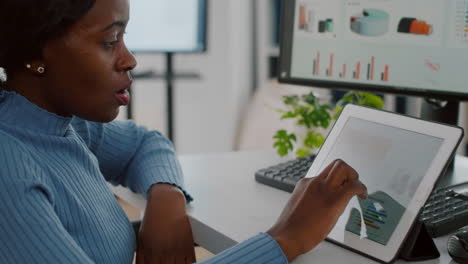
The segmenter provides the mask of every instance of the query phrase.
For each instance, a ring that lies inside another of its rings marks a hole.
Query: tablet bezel
[[[341,242],[333,238],[333,229],[327,240],[384,263],[391,263],[397,258],[400,250],[406,238],[426,201],[434,188],[437,180],[454,154],[463,136],[463,129],[459,127],[442,124],[423,120],[394,113],[350,104],[348,104],[343,110],[340,116],[331,130],[308,172],[306,177],[313,177],[319,174],[319,170],[324,162],[347,121],[352,117],[380,124],[411,131],[422,134],[440,138],[443,140],[439,150],[427,172],[423,177],[416,191],[388,242],[385,246],[376,242],[366,239],[360,239],[356,236],[352,243],[345,245]],[[337,228],[344,230],[344,226],[339,227],[335,225],[334,230]]]

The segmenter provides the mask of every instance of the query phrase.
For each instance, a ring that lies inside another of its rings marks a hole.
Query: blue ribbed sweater
[[[47,112],[16,93],[0,90],[0,263],[131,263],[135,249],[135,235],[127,217],[116,201],[106,182],[123,185],[138,193],[146,194],[152,184],[168,183],[180,187],[189,202],[192,198],[184,191],[182,173],[171,143],[159,133],[136,126],[133,122],[117,121],[105,124],[85,121],[76,117],[66,118]],[[203,263],[288,263],[277,243],[267,234],[262,233]]]

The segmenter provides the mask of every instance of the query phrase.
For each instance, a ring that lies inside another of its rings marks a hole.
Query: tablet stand
[[[440,257],[440,253],[434,243],[432,238],[429,234],[424,224],[419,221],[417,221],[412,228],[409,233],[403,245],[398,258],[409,261],[420,261],[424,260],[433,259]]]

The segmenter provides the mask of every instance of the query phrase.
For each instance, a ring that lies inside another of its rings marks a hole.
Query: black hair
[[[0,0],[0,68],[3,68],[6,77],[33,60],[40,59],[45,45],[48,41],[61,36],[75,23],[92,8],[96,0]],[[5,86],[5,82],[0,77],[0,88]]]

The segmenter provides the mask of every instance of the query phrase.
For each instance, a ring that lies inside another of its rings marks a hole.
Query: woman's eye
[[[104,46],[110,48],[114,47],[116,43],[117,45],[118,41],[119,40],[115,40],[111,41],[108,41],[103,43]]]

